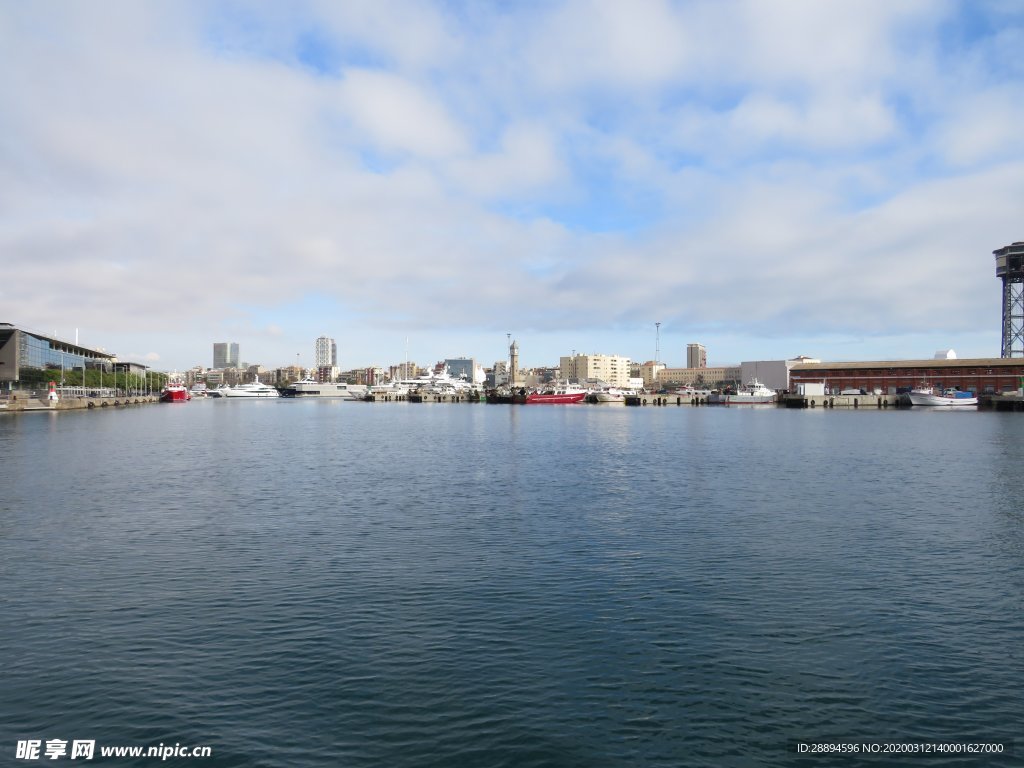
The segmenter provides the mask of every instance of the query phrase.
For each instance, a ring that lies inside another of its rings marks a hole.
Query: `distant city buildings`
[[[739,366],[722,366],[724,367],[682,368],[663,368],[658,371],[652,383],[648,383],[647,375],[645,374],[645,387],[659,389],[686,386],[691,386],[698,389],[718,388],[728,386],[734,386],[741,382],[741,370]]]
[[[581,382],[586,381],[601,381],[610,386],[624,388],[629,386],[631,362],[629,358],[619,356],[598,354],[574,354],[570,356],[564,356],[560,358],[559,372],[560,378],[564,380]]]
[[[337,346],[334,339],[326,336],[320,336],[315,343],[314,366],[319,369],[325,367],[334,368],[338,366],[337,357]]]
[[[212,368],[217,369],[234,368],[238,368],[240,360],[239,353],[239,344],[233,342],[213,343],[213,363]]]
[[[686,367],[693,369],[702,369],[707,367],[707,358],[706,349],[702,344],[696,343],[691,343],[687,345],[687,360]]]
[[[643,386],[646,388],[657,388],[660,373],[667,368],[664,364],[656,361],[648,361],[639,365],[636,371],[633,375],[643,380]],[[685,369],[675,369],[678,370],[687,370]]]
[[[450,358],[444,360],[444,364],[447,368],[451,377],[458,379],[464,377],[466,381],[473,383],[478,383],[478,375],[476,363],[474,358]]]

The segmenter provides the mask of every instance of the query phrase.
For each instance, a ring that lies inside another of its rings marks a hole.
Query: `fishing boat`
[[[977,407],[978,399],[972,392],[949,388],[941,392],[936,392],[932,386],[922,385],[913,389],[907,396],[913,406],[969,407]]]
[[[191,400],[192,396],[188,389],[184,386],[180,384],[168,384],[162,391],[158,401],[163,402],[172,403],[183,402],[187,402]]]

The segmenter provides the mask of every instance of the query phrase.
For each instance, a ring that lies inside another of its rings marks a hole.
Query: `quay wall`
[[[75,410],[114,407],[141,404],[158,403],[159,399],[157,395],[133,395],[129,396],[74,398],[64,398],[56,402],[51,402],[45,397],[13,397],[0,400],[0,413],[10,413]]]

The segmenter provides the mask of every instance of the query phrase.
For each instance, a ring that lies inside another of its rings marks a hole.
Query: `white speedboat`
[[[588,397],[588,401],[599,404],[616,403],[625,403],[627,396],[631,396],[636,394],[635,390],[626,390],[615,387],[610,387],[592,392]]]
[[[913,406],[976,407],[979,399],[971,392],[954,389],[947,389],[940,393],[935,392],[931,386],[921,386],[912,390],[907,396]]]
[[[234,398],[275,398],[280,396],[278,390],[261,382],[260,383],[258,375],[252,383],[244,384],[232,388],[228,388],[223,391],[223,397]]]
[[[352,400],[361,400],[365,397],[367,390],[366,385],[354,385],[343,382],[318,382],[310,378],[306,378],[296,382],[289,387],[284,388],[280,393],[282,397],[291,397],[334,398]]]

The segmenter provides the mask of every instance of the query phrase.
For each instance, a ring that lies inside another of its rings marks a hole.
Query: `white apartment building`
[[[315,345],[314,368],[337,367],[337,348],[334,338],[323,336],[316,339]]]
[[[580,354],[560,357],[559,374],[560,378],[566,380],[600,380],[612,386],[624,388],[630,386],[630,359],[625,357],[609,355],[594,354],[590,355]]]

